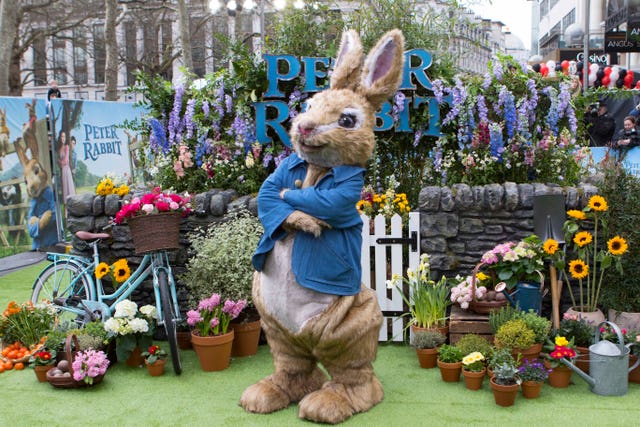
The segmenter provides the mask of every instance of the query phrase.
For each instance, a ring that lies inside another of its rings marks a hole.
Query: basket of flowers
[[[458,285],[452,288],[451,293],[451,300],[465,310],[469,310],[479,314],[487,314],[494,310],[498,310],[508,304],[508,301],[503,294],[494,290],[489,290],[485,284],[492,282],[491,277],[479,270],[485,265],[479,262],[474,269],[472,274],[463,279]]]
[[[182,196],[178,194],[163,192],[159,187],[155,187],[153,191],[140,197],[135,197],[123,205],[116,215],[114,221],[117,225],[126,222],[129,226],[137,255],[154,251],[179,248],[180,219],[191,212],[190,196]]]
[[[103,379],[110,362],[104,352],[99,350],[90,349],[83,351],[76,351],[79,347],[78,340],[75,334],[71,334],[66,337],[65,346],[66,360],[61,360],[56,367],[47,371],[46,377],[48,382],[53,386],[57,388],[76,388],[92,386],[100,383]]]

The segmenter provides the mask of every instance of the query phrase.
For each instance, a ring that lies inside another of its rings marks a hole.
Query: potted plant
[[[247,304],[246,299],[235,302],[227,299],[223,305],[219,294],[214,293],[209,297],[200,301],[196,310],[187,311],[187,322],[192,328],[192,345],[198,357],[201,368],[205,371],[219,371],[229,367],[234,330],[228,330],[231,320],[237,318]]]
[[[481,336],[477,334],[472,333],[468,333],[461,337],[454,345],[465,355],[470,354],[474,352],[479,352],[484,355],[489,355],[492,350],[492,346],[486,339]]]
[[[462,360],[462,372],[466,387],[471,390],[479,390],[482,386],[483,379],[486,372],[485,356],[480,352],[476,351],[465,356]]]
[[[510,363],[514,360],[518,364],[520,360],[514,359],[513,354],[509,348],[504,348],[500,349],[494,348],[489,355],[488,358],[487,372],[489,377],[492,378],[493,376],[493,369],[497,366],[506,363]]]
[[[522,282],[537,283],[539,286],[541,277],[540,271],[544,265],[543,259],[544,255],[542,248],[542,242],[537,236],[532,235],[518,242],[507,242],[496,245],[494,248],[484,253],[481,259],[481,263],[488,269],[492,278],[494,278],[494,287],[499,282],[504,282],[508,290],[514,289],[518,283]]]
[[[245,210],[229,215],[229,220],[222,223],[214,224],[189,235],[190,246],[196,251],[186,264],[186,272],[179,278],[186,284],[194,303],[215,293],[223,295],[232,300],[247,300],[247,306],[239,318],[233,321],[234,339],[232,353],[233,357],[253,355],[257,352],[260,333],[260,323],[258,314],[252,302],[252,289],[254,270],[251,263],[251,258],[263,233],[263,227],[258,219]]]
[[[578,355],[575,361],[576,366],[584,372],[588,374],[590,370],[589,355],[589,346],[594,343],[595,331],[595,326],[585,320],[576,314],[564,313],[558,329],[554,335],[563,336],[574,342]]]
[[[500,327],[494,338],[494,343],[497,348],[509,348],[514,353],[514,357],[531,357],[532,353],[535,357],[535,348],[533,348],[535,341],[535,332],[529,328],[523,319],[512,319]]]
[[[605,320],[604,314],[600,311],[599,300],[604,274],[610,266],[614,266],[619,275],[622,275],[621,257],[628,251],[627,241],[619,235],[610,236],[608,226],[608,222],[603,220],[608,208],[607,200],[599,195],[595,195],[590,198],[587,206],[581,210],[569,210],[567,214],[569,218],[564,224],[565,238],[571,251],[572,255],[566,264],[571,278],[578,281],[578,300],[569,286],[571,299],[573,306],[568,312],[585,318],[595,325]]]
[[[125,360],[128,365],[134,367],[138,367],[142,365],[143,361],[141,354],[143,349],[151,345],[157,317],[157,311],[154,305],[146,305],[139,308],[135,302],[126,299],[116,304],[115,309],[114,316],[108,319],[104,323],[104,328],[107,332],[109,337],[115,337],[117,358],[121,361]]]
[[[45,350],[35,352],[30,358],[29,361],[29,366],[33,368],[36,376],[39,382],[47,382],[46,375],[47,371],[55,367],[56,357],[56,350],[49,351]]]
[[[11,301],[0,317],[0,338],[5,346],[17,342],[29,349],[42,344],[42,339],[53,326],[55,321],[55,310],[52,306],[45,303],[35,305],[30,301],[21,304]]]
[[[543,383],[548,377],[550,370],[544,366],[544,364],[537,359],[527,360],[518,368],[518,376],[522,382],[521,383],[522,393],[525,398],[536,398],[539,396]]]
[[[442,276],[438,282],[431,279],[430,267],[428,254],[423,253],[420,257],[420,262],[416,271],[407,268],[407,277],[403,278],[399,275],[394,275],[388,285],[396,288],[401,294],[405,302],[409,308],[410,324],[413,328],[437,328],[445,335],[449,332],[446,326],[447,314],[447,308],[451,303],[449,296],[450,291],[448,286],[446,277]],[[403,282],[408,285],[408,297],[402,288]]]
[[[573,362],[577,355],[573,340],[568,340],[563,336],[555,336],[554,341],[548,340],[545,349],[549,352],[545,354],[547,367],[552,368],[548,378],[550,386],[560,388],[565,388],[569,385],[573,371],[563,363],[563,360]]]
[[[464,355],[462,353],[457,347],[449,344],[443,344],[438,350],[437,365],[440,369],[441,377],[444,382],[458,382],[459,380],[462,368],[462,359]]]
[[[109,365],[109,361],[105,353],[100,350],[89,349],[87,350],[77,352],[72,362],[73,378],[74,380],[79,382],[81,381],[89,385],[91,385],[100,381],[106,372]]]
[[[551,329],[551,321],[548,319],[539,315],[536,311],[530,309],[528,312],[521,312],[518,314],[518,318],[522,319],[528,328],[534,332],[534,344],[525,351],[522,351],[522,356],[523,360],[528,359],[533,359],[538,357],[543,345],[548,337]]]
[[[437,366],[437,361],[438,347],[446,342],[446,337],[441,332],[434,330],[418,330],[413,333],[411,341],[411,346],[415,348],[420,365],[423,368],[433,368]]]
[[[518,369],[514,358],[509,359],[505,357],[501,363],[495,365],[493,369],[494,376],[490,379],[490,384],[494,395],[494,399],[497,405],[502,406],[512,406],[515,401],[519,387]]]
[[[148,370],[151,376],[160,376],[164,374],[164,369],[167,357],[167,352],[157,345],[150,345],[146,351],[142,352],[142,357],[143,357]]]

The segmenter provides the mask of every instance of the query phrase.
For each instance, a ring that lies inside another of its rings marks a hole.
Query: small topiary
[[[483,355],[486,356],[490,354],[492,347],[490,343],[484,338],[477,334],[469,333],[460,338],[459,342],[456,342],[455,346],[460,349],[463,354],[467,355],[474,352],[479,352]]]
[[[434,330],[419,330],[414,332],[414,334],[411,340],[411,346],[417,349],[431,349],[436,348],[441,345],[446,341],[445,335],[438,331]]]
[[[496,348],[525,349],[535,344],[535,332],[529,328],[524,320],[520,319],[512,319],[501,326],[495,336],[494,341]]]
[[[552,324],[550,320],[540,316],[533,310],[528,310],[530,311],[526,313],[522,313],[519,317],[523,320],[530,329],[534,331],[535,337],[535,343],[544,343],[548,337],[551,329]]]

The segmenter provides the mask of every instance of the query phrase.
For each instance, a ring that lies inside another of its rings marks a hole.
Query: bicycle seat
[[[105,239],[111,237],[110,234],[106,233],[93,233],[85,231],[79,231],[75,233],[75,236],[82,240],[86,241],[90,240]]]

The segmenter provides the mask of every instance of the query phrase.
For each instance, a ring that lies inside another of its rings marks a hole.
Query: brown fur
[[[39,158],[39,149],[37,141],[35,121],[37,120],[35,107],[36,105],[36,99],[33,99],[33,103],[26,103],[25,105],[28,111],[29,117],[29,121],[23,125],[23,138],[27,148],[31,151],[32,157]]]
[[[36,156],[37,152],[31,151],[33,157],[29,159],[26,154],[26,150],[22,145],[20,139],[14,143],[14,148],[23,168],[23,172],[28,194],[31,198],[38,198],[48,185],[48,174]],[[34,216],[28,219],[31,226],[37,222],[39,229],[42,230],[47,227],[52,217],[52,212],[48,209],[40,218]]]

